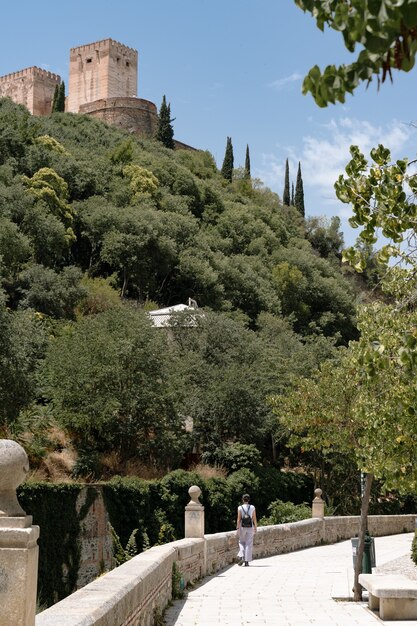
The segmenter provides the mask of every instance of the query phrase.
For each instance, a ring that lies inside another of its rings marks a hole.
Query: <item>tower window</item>
[[[129,67],[130,66],[130,62],[128,61],[126,61],[126,67]]]
[[[86,63],[91,63],[92,62],[92,58],[91,57],[86,59]]]

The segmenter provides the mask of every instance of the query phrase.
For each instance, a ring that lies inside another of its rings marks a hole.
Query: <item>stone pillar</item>
[[[0,626],[35,626],[38,559],[38,549],[37,540],[39,536],[39,526],[32,526],[32,517],[26,515],[18,502],[15,489],[22,483],[29,468],[28,458],[23,448],[17,443],[11,440],[0,439],[0,606]]]
[[[325,501],[321,498],[322,492],[322,490],[318,488],[319,489],[315,489],[314,494],[315,492],[315,498],[313,499],[312,506],[312,518],[322,518],[324,517],[324,513]]]
[[[201,494],[201,489],[197,486],[194,485],[188,490],[191,500],[185,508],[185,538],[204,538],[204,506],[199,501],[199,497]]]

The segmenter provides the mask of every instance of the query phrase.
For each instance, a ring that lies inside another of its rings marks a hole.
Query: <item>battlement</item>
[[[103,49],[111,47],[116,47],[121,53],[126,52],[137,54],[137,50],[136,50],[125,45],[110,38],[106,38],[108,39],[101,40],[91,43],[71,48],[70,50],[70,54],[79,53],[85,53],[92,52],[98,49]]]
[[[58,83],[62,82],[61,81],[61,77],[58,75],[49,71],[43,69],[36,66],[31,66],[31,67],[20,70],[0,77],[0,84],[8,83],[8,82],[23,78],[28,77],[36,76],[41,78],[50,79]]]

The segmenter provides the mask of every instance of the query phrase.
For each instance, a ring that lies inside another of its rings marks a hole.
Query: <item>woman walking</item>
[[[237,518],[237,534],[239,541],[238,566],[244,565],[249,567],[249,564],[252,560],[252,554],[254,534],[257,529],[256,508],[250,504],[250,497],[247,493],[242,496],[242,504],[238,507]]]

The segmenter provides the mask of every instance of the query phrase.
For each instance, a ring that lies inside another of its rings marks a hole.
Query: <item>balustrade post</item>
[[[191,499],[185,508],[185,538],[203,538],[205,529],[204,514],[204,506],[199,501],[199,497],[201,494],[201,489],[195,485],[188,490]]]
[[[312,503],[312,518],[324,518],[324,512],[325,502],[322,498],[322,489],[318,488],[314,490],[315,496]]]
[[[28,457],[24,449],[15,441],[0,438],[0,603],[1,607],[0,616],[0,626],[35,626],[38,561],[38,549],[37,540],[39,536],[39,526],[32,526],[32,516],[27,516],[17,500],[16,489],[23,481],[29,469]]]

